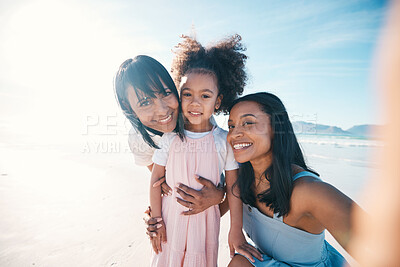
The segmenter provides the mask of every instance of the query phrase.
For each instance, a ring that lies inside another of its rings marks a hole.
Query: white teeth
[[[171,115],[169,115],[164,119],[158,121],[162,123],[163,123],[168,121],[171,117],[173,115],[169,114]]]
[[[241,149],[245,147],[251,146],[253,144],[251,143],[238,143],[240,144],[236,144],[232,147],[234,147],[234,149]]]
[[[200,115],[202,113],[194,112],[190,112],[191,114],[196,115]]]

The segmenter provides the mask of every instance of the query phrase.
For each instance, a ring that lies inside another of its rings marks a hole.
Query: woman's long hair
[[[235,100],[231,108],[236,104],[245,101],[250,101],[258,103],[263,111],[270,116],[271,127],[273,132],[271,145],[272,153],[272,163],[265,171],[265,177],[269,182],[270,188],[256,196],[254,192],[254,182],[255,180],[253,167],[250,162],[240,163],[238,179],[234,186],[239,186],[241,199],[245,203],[255,207],[256,199],[265,204],[280,216],[287,215],[290,209],[290,199],[293,188],[293,182],[292,178],[293,174],[292,168],[292,164],[295,164],[318,175],[307,166],[304,159],[302,151],[295,135],[285,107],[279,98],[271,93],[262,92],[247,95]]]
[[[130,84],[133,87],[138,98],[143,95],[151,97],[155,97],[155,93],[166,94],[163,82],[172,92],[178,101],[180,99],[175,85],[169,73],[158,61],[151,57],[143,55],[139,55],[132,59],[126,59],[121,65],[115,77],[114,84],[115,95],[120,106],[124,114],[133,126],[142,136],[145,142],[152,147],[159,148],[150,136],[148,132],[149,131],[157,135],[162,135],[162,133],[143,125],[132,109],[128,99],[128,94],[127,90]],[[183,137],[183,119],[181,113],[181,107],[179,104],[177,125],[174,130],[182,140]]]

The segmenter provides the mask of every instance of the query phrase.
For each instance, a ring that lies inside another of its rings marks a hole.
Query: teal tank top
[[[263,214],[255,207],[245,204],[243,206],[243,227],[249,238],[253,241],[253,245],[260,250],[263,255],[263,262],[256,259],[255,263],[249,262],[255,266],[343,266],[346,262],[342,255],[325,240],[325,232],[318,234],[312,234],[285,224],[282,217],[278,217],[276,213],[272,218]],[[303,171],[293,176],[293,181],[301,177],[310,176],[320,179],[317,175],[307,171]]]

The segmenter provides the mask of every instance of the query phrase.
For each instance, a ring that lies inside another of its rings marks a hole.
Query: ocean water
[[[376,140],[372,140],[361,137],[338,136],[324,135],[310,135],[298,134],[297,137],[305,155],[307,164],[320,174],[323,180],[332,184],[354,200],[362,204],[360,196],[369,179],[379,171],[376,156],[379,151],[383,146],[382,141]]]

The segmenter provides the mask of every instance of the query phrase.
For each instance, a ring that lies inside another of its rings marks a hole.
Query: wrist
[[[154,209],[151,209],[150,217],[155,218],[163,217],[162,216],[161,210],[156,209],[152,208]]]
[[[242,231],[243,226],[242,223],[231,223],[231,230],[236,231]]]

